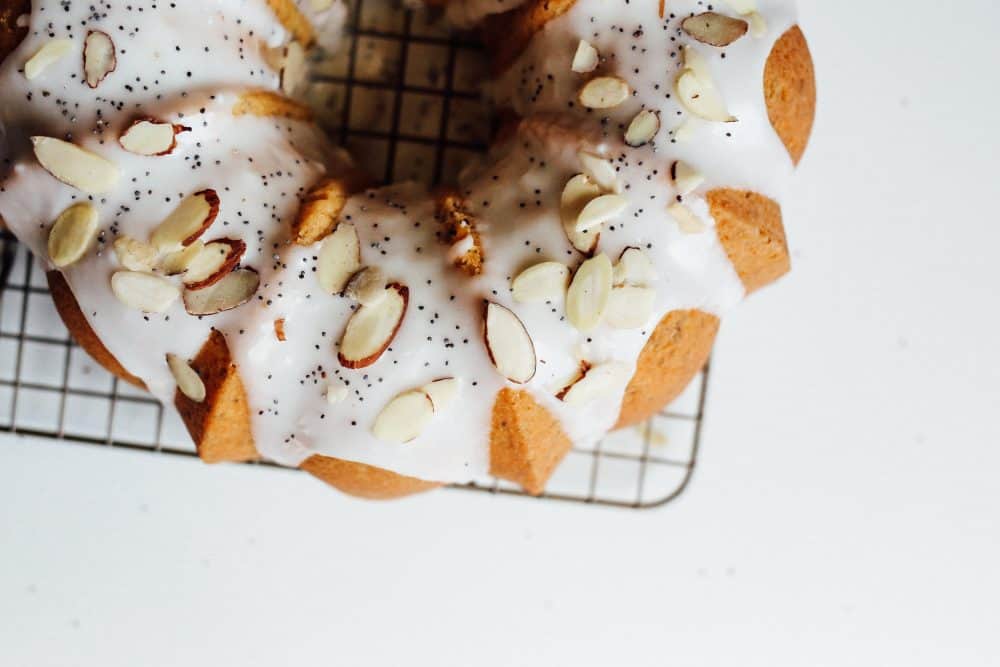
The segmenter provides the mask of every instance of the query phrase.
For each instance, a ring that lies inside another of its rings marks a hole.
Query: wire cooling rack
[[[372,174],[382,174],[384,181],[417,180],[430,184],[453,182],[462,164],[486,149],[491,126],[478,91],[487,70],[477,42],[468,35],[448,32],[430,12],[404,10],[386,0],[352,0],[348,36],[339,52],[316,63],[315,78],[304,96],[317,112],[319,122],[345,145]],[[193,457],[196,449],[179,418],[145,393],[113,377],[75,345],[51,303],[43,268],[6,232],[1,233],[0,293],[0,431],[53,438],[71,442]],[[658,507],[681,495],[691,476],[697,457],[708,379],[707,368],[668,409],[636,428],[614,432],[591,448],[574,448],[562,462],[540,498],[632,508]],[[516,485],[491,477],[452,487],[504,495],[525,495]]]

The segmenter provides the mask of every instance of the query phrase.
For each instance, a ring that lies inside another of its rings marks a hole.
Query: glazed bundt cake
[[[291,98],[304,75],[307,49],[342,16],[339,5],[319,0],[213,0],[197,3],[0,0],[0,117],[6,130],[0,181],[0,218],[46,265],[53,298],[70,332],[95,359],[116,375],[175,405],[206,462],[261,459],[302,468],[348,493],[371,498],[395,497],[492,473],[537,494],[569,448],[652,415],[679,394],[707,360],[722,314],[751,292],[787,273],[790,263],[778,202],[810,133],[815,102],[812,61],[789,0],[732,0],[712,7],[690,0],[450,0],[443,12],[457,24],[480,27],[494,71],[485,91],[504,119],[488,156],[466,168],[453,189],[432,192],[412,182],[378,188],[316,129],[307,109]]]

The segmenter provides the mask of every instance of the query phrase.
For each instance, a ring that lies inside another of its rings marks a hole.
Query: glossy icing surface
[[[576,443],[599,439],[616,421],[628,376],[659,319],[676,308],[698,308],[721,315],[743,297],[743,288],[717,237],[703,194],[714,187],[751,188],[777,199],[792,164],[768,122],[761,86],[764,63],[774,41],[794,21],[790,2],[760,1],[769,31],[720,49],[696,43],[738,123],[690,121],[684,142],[669,134],[692,117],[672,99],[682,45],[693,41],[677,29],[680,17],[705,8],[698,2],[668,2],[672,14],[660,19],[656,0],[617,2],[583,0],[546,28],[488,93],[527,118],[488,158],[466,170],[461,187],[466,211],[482,241],[483,272],[473,278],[452,265],[456,250],[443,243],[433,197],[418,185],[402,184],[355,195],[340,216],[358,229],[362,262],[409,289],[409,304],[398,333],[379,360],[365,369],[347,369],[338,359],[338,342],[358,303],[322,290],[316,278],[319,249],[289,244],[289,226],[305,193],[339,157],[310,123],[231,115],[232,106],[247,89],[277,89],[279,79],[262,54],[289,39],[261,0],[216,0],[193,9],[138,1],[95,17],[82,3],[36,2],[29,37],[0,69],[0,85],[12,92],[0,115],[9,132],[8,174],[0,189],[0,216],[44,260],[50,223],[73,202],[89,200],[99,209],[101,236],[82,261],[63,271],[90,322],[109,350],[167,404],[171,403],[176,384],[163,360],[166,353],[192,358],[213,327],[224,332],[249,397],[256,448],[264,457],[293,466],[315,453],[362,462],[425,479],[462,482],[488,472],[490,418],[495,394],[505,386],[524,388],[556,416]],[[106,286],[120,264],[110,246],[119,233],[145,239],[183,197],[206,188],[216,189],[222,202],[218,217],[203,238],[241,238],[248,246],[241,263],[260,272],[262,285],[253,300],[235,309],[201,318],[188,315],[180,301],[163,314],[143,313],[121,304]],[[640,248],[656,268],[652,305],[643,323],[629,328],[598,327],[583,332],[571,323],[563,295],[538,303],[516,302],[510,284],[525,268],[542,261],[562,262],[573,273],[587,257],[570,245],[560,218],[560,199],[567,181],[586,170],[582,153],[610,162],[623,208],[603,225],[596,252],[615,262],[627,247]],[[116,163],[124,176],[112,192],[92,198],[54,179],[33,157],[28,136],[66,137]],[[457,400],[432,418],[417,438],[402,445],[377,438],[371,431],[380,412],[395,396],[446,376],[460,380]],[[91,28],[119,36],[119,67],[95,90],[80,82],[80,63],[67,56],[31,82],[21,72],[25,61],[49,39],[66,37],[78,44]],[[538,370],[528,384],[514,385],[497,372],[482,338],[484,301],[503,305],[518,315],[534,344]],[[625,78],[636,94],[613,110],[589,111],[571,103],[587,78],[569,69],[580,38],[590,40],[604,59],[599,72]],[[189,125],[173,154],[151,158],[128,154],[115,140],[123,125],[138,114]],[[575,405],[556,398],[583,363],[619,367],[628,373],[595,400]],[[641,108],[657,110],[662,125],[653,143],[636,148],[623,143],[624,129]],[[677,159],[705,174],[697,189],[680,197],[669,176]],[[702,223],[700,230],[685,229],[666,210],[679,199]],[[286,340],[274,335],[280,319]]]

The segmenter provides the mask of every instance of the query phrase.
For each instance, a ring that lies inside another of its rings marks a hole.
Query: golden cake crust
[[[128,372],[105,346],[90,326],[71,289],[60,271],[51,271],[46,274],[50,293],[57,311],[69,332],[81,348],[110,373],[131,384],[142,389],[146,388],[142,380]]]
[[[639,423],[656,414],[680,394],[707,362],[719,327],[719,320],[716,316],[697,310],[680,310],[671,312],[659,323],[640,355],[635,373],[627,388],[616,428],[621,428]]]
[[[766,63],[764,75],[764,85],[765,99],[770,121],[796,164],[801,160],[811,134],[815,115],[817,94],[813,61],[804,34],[798,26],[793,26],[777,41]]]

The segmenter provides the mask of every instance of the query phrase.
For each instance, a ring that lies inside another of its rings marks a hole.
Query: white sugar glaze
[[[792,164],[768,122],[761,87],[764,63],[776,38],[793,23],[792,2],[760,1],[769,29],[764,38],[745,37],[726,49],[695,45],[710,61],[715,80],[739,122],[725,125],[698,121],[693,141],[672,144],[669,132],[684,120],[671,98],[680,45],[691,40],[677,30],[679,18],[658,19],[656,0],[580,0],[567,14],[552,22],[490,91],[495,100],[529,117],[512,137],[463,177],[462,193],[484,243],[484,272],[474,279],[453,268],[434,219],[434,199],[422,187],[405,183],[351,197],[341,217],[356,224],[362,243],[362,259],[409,288],[409,310],[390,349],[369,369],[347,370],[337,361],[337,343],[355,304],[321,290],[314,273],[318,248],[289,245],[289,225],[303,195],[339,157],[309,123],[230,115],[240,94],[251,88],[277,88],[277,76],[264,62],[261,46],[276,47],[289,39],[261,0],[218,0],[180,9],[153,2],[116,3],[95,19],[83,2],[35,1],[28,38],[0,69],[4,102],[0,118],[8,128],[10,173],[0,187],[0,216],[44,262],[50,222],[70,204],[88,197],[58,182],[37,164],[26,139],[33,134],[66,137],[118,164],[124,176],[115,191],[92,200],[101,213],[102,243],[64,273],[91,325],[114,356],[170,405],[175,386],[164,359],[167,352],[193,358],[213,327],[224,332],[249,397],[256,448],[264,457],[291,466],[316,453],[370,464],[424,479],[462,482],[488,473],[490,417],[495,394],[509,383],[493,369],[481,339],[484,298],[509,307],[521,318],[535,345],[539,371],[525,388],[559,419],[568,435],[578,444],[600,438],[617,420],[624,388],[584,406],[569,406],[554,397],[581,362],[618,362],[632,369],[657,321],[673,309],[698,308],[721,315],[743,296],[743,287],[715,235],[704,194],[715,186],[748,187],[778,199]],[[562,298],[549,304],[515,304],[510,293],[510,280],[533,263],[555,259],[575,269],[584,257],[569,246],[559,221],[559,198],[566,182],[581,170],[581,149],[611,158],[629,208],[603,229],[599,249],[613,260],[629,245],[643,248],[658,272],[653,315],[641,329],[579,332],[566,320]],[[109,246],[117,233],[145,239],[183,195],[213,187],[221,199],[220,215],[202,239],[235,236],[248,243],[243,263],[260,271],[263,285],[254,300],[234,310],[201,319],[189,316],[179,302],[163,315],[145,315],[121,305],[108,288],[110,275],[121,268]],[[394,396],[444,376],[462,380],[460,397],[415,440],[405,444],[384,443],[370,433],[376,415]],[[48,39],[67,36],[80,45],[87,29],[102,29],[121,40],[118,69],[95,91],[80,83],[80,62],[68,56],[30,83],[19,70]],[[615,110],[598,114],[567,107],[583,80],[568,68],[579,38],[588,38],[610,62],[605,69],[628,80],[638,94]],[[122,127],[139,112],[190,126],[171,156],[148,158],[127,154],[115,141]],[[684,159],[705,174],[706,182],[683,200],[708,226],[701,234],[682,233],[665,208],[677,199],[667,173],[674,159]],[[631,149],[621,141],[622,128],[641,107],[658,109],[664,122],[654,145]],[[348,396],[334,405],[325,399],[329,384],[347,384]],[[673,14],[705,9],[700,2],[667,2]],[[138,87],[157,73],[157,62],[169,63],[148,90]],[[541,92],[533,95],[535,72],[547,72]],[[274,321],[283,318],[286,341],[276,339]],[[646,52],[632,51],[641,24]],[[107,131],[93,134],[98,109]],[[628,29],[616,29],[627,9]]]

